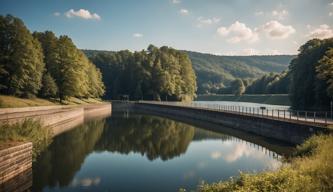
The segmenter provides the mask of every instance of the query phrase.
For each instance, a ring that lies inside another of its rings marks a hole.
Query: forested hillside
[[[221,90],[224,90],[230,86],[231,82],[238,78],[243,79],[254,80],[270,73],[279,73],[287,69],[290,62],[295,56],[287,55],[263,56],[220,56],[187,51],[184,52],[188,54],[197,77],[198,94],[207,93],[217,93]],[[97,54],[113,54],[116,52],[110,51],[83,50],[86,55],[90,58],[94,58]]]
[[[101,69],[103,76],[103,80],[106,86],[106,99],[118,99],[127,98],[133,100],[141,99],[148,100],[170,100],[177,101],[192,100],[195,96],[197,87],[196,84],[196,77],[191,62],[186,53],[164,46],[160,48],[150,45],[147,49],[139,52],[131,52],[127,50],[117,52],[95,51],[84,51],[95,64]]]
[[[207,93],[216,92],[220,89],[229,86],[231,82],[237,78],[244,79],[255,79],[260,77],[271,72],[275,73],[279,73],[287,69],[290,62],[295,56],[289,55],[256,56],[220,56],[208,54],[187,51],[192,63],[197,76],[198,89],[198,93]]]

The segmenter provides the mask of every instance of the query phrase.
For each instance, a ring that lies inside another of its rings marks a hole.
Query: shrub
[[[238,178],[232,178],[231,180],[210,184],[202,183],[197,190],[204,192],[216,192],[214,191],[225,192],[233,191],[242,192],[281,192],[279,191],[288,192],[298,192],[296,191],[309,192],[315,191],[328,192],[333,191],[333,153],[331,153],[333,146],[333,135],[321,135],[319,136],[313,136],[301,145],[297,147],[297,151],[294,158],[292,159],[290,163],[283,166],[278,171],[271,171],[255,174],[245,173],[241,173]]]
[[[39,153],[43,151],[52,141],[52,133],[49,128],[42,127],[41,123],[37,120],[27,119],[23,121],[18,123],[12,124],[5,124],[0,126],[0,142],[5,143],[3,142],[8,142],[15,141],[13,142],[22,141],[28,141],[33,143],[33,160],[34,158],[35,160]]]

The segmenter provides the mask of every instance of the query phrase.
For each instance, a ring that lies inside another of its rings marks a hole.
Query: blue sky
[[[94,0],[1,0],[0,14],[11,14],[22,19],[31,31],[39,31],[52,30],[58,35],[69,35],[78,47],[84,49],[113,50],[120,50],[124,49],[135,50],[145,49],[150,43],[159,46],[165,45],[180,49],[226,55],[279,54],[296,54],[299,46],[311,38],[327,38],[333,36],[333,0]]]

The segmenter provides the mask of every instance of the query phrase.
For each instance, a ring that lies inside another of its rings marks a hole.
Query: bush
[[[29,119],[27,119],[23,121],[18,123],[12,124],[5,124],[0,126],[0,143],[9,142],[13,141],[16,142],[24,142],[28,141],[33,143],[33,160],[34,158],[35,160],[39,153],[43,151],[52,141],[52,133],[49,128],[42,127],[40,121]]]
[[[259,173],[257,174],[241,173],[238,178],[232,178],[231,180],[227,181],[210,184],[203,183],[203,184],[199,186],[198,190],[204,192],[216,192],[214,191],[225,192],[233,191],[242,192],[281,192],[279,191],[288,192],[298,192],[296,191],[309,192],[315,191],[328,192],[333,191],[333,153],[331,153],[333,146],[333,135],[322,135],[320,136],[313,136],[297,148],[296,156],[291,160],[290,164],[286,164],[278,170]]]

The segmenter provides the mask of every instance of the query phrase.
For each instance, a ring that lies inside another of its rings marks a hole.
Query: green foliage
[[[42,97],[47,98],[55,98],[57,97],[58,89],[57,85],[55,81],[49,73],[45,73],[42,80],[42,87],[40,93]]]
[[[33,143],[33,158],[35,159],[38,155],[41,152],[46,149],[48,145],[52,142],[52,133],[49,128],[42,127],[41,123],[38,121],[30,119],[27,119],[23,121],[18,123],[12,124],[4,124],[0,126],[0,142],[4,143],[5,142],[9,142],[28,141]]]
[[[332,54],[330,50],[333,46],[333,38],[323,40],[315,39],[309,41],[300,47],[298,56],[292,61],[290,65],[291,79],[291,95],[292,107],[298,109],[315,109],[328,110],[329,108],[331,88],[329,87],[333,76],[330,75],[332,62],[329,61],[332,59]]]
[[[0,44],[0,93],[30,98],[38,94],[44,97],[60,97],[61,100],[70,97],[93,97],[98,98],[104,94],[104,88],[100,71],[94,66],[80,50],[78,50],[69,37],[65,36],[56,37],[53,32],[47,31],[43,33],[36,32],[32,35],[21,20],[8,14],[7,16],[0,16]]]
[[[0,92],[2,93],[29,97],[37,94],[41,86],[41,81],[44,68],[42,49],[39,42],[34,38],[21,20],[8,14],[7,16],[0,16],[0,83]]]
[[[246,89],[246,93],[249,94],[285,94],[289,93],[290,77],[290,73],[289,75],[288,71],[284,71],[283,73],[277,74],[272,73],[265,75],[251,83]]]
[[[327,90],[327,92],[328,96],[332,98],[333,96],[333,47],[331,47],[324,55],[319,61],[316,67],[317,77],[320,79],[325,80],[328,86],[326,90]]]
[[[322,135],[320,136],[314,136],[298,147],[296,154],[300,156],[295,157],[292,161],[276,171],[265,172],[257,174],[241,173],[240,178],[234,178],[228,181],[210,184],[205,184],[200,185],[198,190],[204,192],[224,191],[253,192],[278,192],[282,191],[289,192],[294,192],[298,191],[307,192],[317,191],[328,192],[333,191],[333,185],[331,181],[333,180],[333,155],[331,152],[333,145],[333,135]]]
[[[200,94],[219,93],[230,93],[231,89],[223,90],[224,87],[229,87],[231,82],[237,78],[246,79],[253,79],[258,78],[270,72],[279,73],[287,69],[289,63],[294,56],[283,55],[273,56],[220,56],[200,53],[194,52],[187,52],[192,62],[195,71],[197,76],[198,92]]]
[[[93,51],[86,51],[87,55],[91,55],[91,60],[101,69],[106,89],[106,93],[105,98],[110,99],[119,99],[123,95],[129,95],[130,99],[179,100],[191,100],[195,97],[196,87],[196,77],[192,68],[192,65],[190,60],[186,53],[167,47],[158,48],[150,45],[146,51],[135,52],[133,53],[129,51],[109,52],[103,52],[97,53]]]
[[[231,87],[230,85],[233,94],[237,96],[241,96],[245,91],[245,87],[243,81],[241,79],[237,79],[235,80],[231,83]]]

